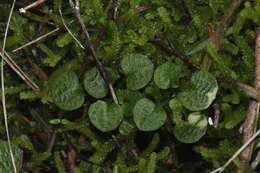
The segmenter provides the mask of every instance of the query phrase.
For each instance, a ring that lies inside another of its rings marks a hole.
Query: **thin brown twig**
[[[70,5],[74,10],[75,11],[75,15],[80,24],[86,39],[87,44],[86,45],[89,49],[96,62],[98,68],[103,77],[106,82],[110,91],[113,101],[117,104],[119,103],[113,87],[111,78],[109,74],[96,54],[93,44],[92,44],[88,30],[85,25],[83,21],[82,17],[80,13],[80,5],[79,0],[75,0],[75,4],[72,0],[69,0],[70,4]]]
[[[41,36],[40,36],[37,38],[19,47],[13,50],[12,49],[12,53],[16,53],[16,52],[29,46],[33,44],[42,40],[52,34],[60,30],[62,28],[57,28],[53,30]]]
[[[242,126],[243,132],[242,130],[243,138],[243,143],[246,143],[255,133],[257,129],[257,125],[258,119],[259,114],[260,102],[254,101],[254,100],[250,102],[246,115],[246,119],[243,125]],[[260,91],[260,27],[258,27],[257,29],[256,27],[256,32],[255,51],[255,65],[256,63],[255,70],[255,77],[254,86],[257,91]],[[244,164],[248,164],[250,163],[253,151],[253,144],[252,144],[248,146],[240,155],[241,162]]]
[[[63,28],[59,27],[57,28],[56,28],[49,32],[40,36],[37,38],[31,41],[30,41],[27,43],[13,50],[12,49],[12,53],[16,53],[16,52],[25,48],[32,45],[33,44],[34,44],[44,39],[53,34],[62,29]],[[91,32],[95,32],[97,30],[93,29],[88,29],[90,33]],[[74,20],[72,20],[68,23],[71,24],[76,21]]]
[[[27,6],[23,8],[21,8],[19,9],[20,13],[26,13],[26,11],[32,8],[36,7],[41,4],[45,2],[46,1],[48,0],[38,0],[34,2],[35,3],[30,4]]]
[[[193,63],[189,58],[182,54],[178,52],[175,48],[170,46],[167,44],[166,44],[160,40],[156,39],[157,40],[151,41],[153,42],[160,46],[160,47],[164,49],[169,53],[177,57],[178,57],[192,67],[196,69],[200,69],[200,67]]]
[[[217,128],[219,123],[220,117],[220,108],[219,104],[215,104],[213,105],[214,111],[214,125],[213,123],[214,128]]]
[[[214,47],[218,50],[220,45],[221,40],[223,39],[228,28],[231,23],[233,17],[237,9],[244,0],[233,0],[233,1],[229,8],[224,15],[221,20],[219,25],[216,30],[216,31],[213,36],[212,43]],[[212,61],[209,55],[207,54],[206,54],[202,61],[201,68],[201,69],[209,71],[210,67],[211,67]]]
[[[51,152],[53,149],[55,143],[59,128],[57,127],[59,126],[55,126],[52,131],[52,132],[49,137],[50,140],[49,141],[46,148],[46,152]],[[64,113],[64,111],[60,110],[62,111],[59,111],[58,119],[61,119],[63,117]]]
[[[248,85],[244,84],[240,82],[236,82],[236,83],[239,88],[240,89],[247,95],[257,101],[260,102],[260,92],[254,88]]]
[[[39,91],[40,89],[40,87],[31,80],[25,72],[23,72],[23,71],[15,62],[11,57],[12,56],[8,55],[5,51],[5,55],[2,55],[2,53],[0,53],[0,56],[2,56],[6,63],[19,75],[21,79],[25,81],[27,85],[33,89],[35,91]]]

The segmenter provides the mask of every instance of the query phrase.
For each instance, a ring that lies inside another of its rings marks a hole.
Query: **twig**
[[[109,74],[105,68],[104,67],[102,63],[97,56],[93,45],[90,38],[89,33],[84,23],[80,13],[80,5],[79,0],[75,0],[75,4],[72,0],[69,0],[70,4],[70,6],[74,9],[76,18],[77,18],[80,24],[86,39],[87,43],[87,45],[86,45],[89,49],[97,64],[97,66],[99,70],[107,84],[111,94],[113,101],[117,104],[119,103],[113,87],[111,78]]]
[[[259,114],[259,110],[260,102],[255,101],[251,101],[248,108],[246,115],[246,119],[242,127],[243,131],[242,130],[243,136],[243,142],[246,143],[246,141],[252,137],[255,132],[257,128],[257,123]],[[255,67],[255,77],[254,86],[257,91],[260,91],[260,27],[256,28],[255,56],[255,62],[256,66]],[[240,158],[242,163],[249,164],[251,160],[253,149],[253,145],[250,145],[241,153]]]
[[[259,102],[260,102],[260,92],[254,88],[248,85],[244,84],[240,82],[236,82],[237,86],[243,91],[244,91],[245,94]]]
[[[160,40],[156,39],[158,40],[151,41],[157,44],[162,48],[164,49],[169,53],[175,56],[180,58],[181,59],[185,62],[192,67],[196,69],[200,69],[200,67],[193,63],[189,58],[182,54],[178,52],[175,48],[164,43]]]
[[[236,152],[235,153],[224,165],[217,169],[211,172],[212,173],[219,173],[223,172],[236,157],[243,151],[245,151],[244,149],[253,141],[254,141],[255,138],[260,134],[260,130],[258,130],[243,146]]]
[[[214,47],[218,50],[220,45],[221,40],[224,38],[225,34],[226,31],[231,23],[232,20],[231,20],[235,13],[235,12],[240,5],[244,0],[233,0],[233,1],[229,8],[224,15],[221,21],[220,20],[220,25],[218,26],[214,35],[213,36],[212,42]],[[201,69],[209,71],[210,67],[211,67],[212,61],[209,55],[207,54],[203,59],[201,66]]]
[[[72,37],[78,44],[82,49],[86,49],[84,47],[76,37],[75,37],[66,24],[63,17],[61,9],[59,9],[60,16],[62,20],[62,22],[64,26],[68,32]]]
[[[55,126],[52,131],[52,132],[49,137],[50,140],[49,141],[46,148],[46,152],[51,152],[54,146],[56,139],[59,128],[58,130],[58,126]],[[58,117],[60,119],[63,117],[64,113],[65,112],[61,110],[58,114],[59,114]]]
[[[40,36],[37,38],[17,48],[13,50],[12,49],[12,53],[16,53],[16,52],[29,46],[40,41],[44,39],[50,35],[62,29],[63,28],[59,27],[55,29],[41,36]],[[88,28],[89,32],[93,32],[97,30],[93,29],[89,29]],[[73,20],[72,20],[68,23],[71,24],[75,21]]]
[[[17,48],[13,50],[12,49],[12,53],[16,53],[16,52],[29,46],[37,42],[42,40],[52,34],[60,30],[62,28],[57,28],[53,30],[35,39]]]
[[[17,173],[17,170],[14,156],[13,151],[10,140],[10,136],[9,132],[8,121],[6,106],[5,90],[4,77],[4,61],[5,57],[4,52],[5,54],[5,48],[8,32],[12,15],[16,0],[13,0],[13,2],[9,15],[6,27],[3,44],[2,50],[1,71],[1,81],[2,99],[2,103],[4,118],[5,127],[7,138],[8,147],[9,153],[11,157],[11,160],[14,171],[14,173]]]
[[[33,89],[33,90],[38,91],[40,90],[39,86],[32,81],[25,72],[22,71],[22,70],[15,62],[7,53],[6,51],[5,54],[1,53],[0,54],[0,55],[7,63],[21,78],[21,79],[25,81],[27,85]]]
[[[214,128],[217,128],[219,123],[220,115],[220,108],[219,104],[215,104],[213,105],[214,111],[214,125],[213,123]]]
[[[23,8],[20,8],[19,11],[21,13],[26,13],[26,11],[39,5],[45,2],[46,1],[48,0],[38,0],[33,3]]]

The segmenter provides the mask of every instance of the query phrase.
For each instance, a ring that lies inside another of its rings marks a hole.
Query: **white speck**
[[[214,125],[213,121],[211,117],[209,117],[208,120],[209,125],[212,125],[210,126]]]
[[[20,8],[19,11],[22,15],[23,14],[27,12],[26,11],[24,8]]]

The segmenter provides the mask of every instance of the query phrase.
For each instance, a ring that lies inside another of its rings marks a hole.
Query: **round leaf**
[[[165,111],[160,107],[156,107],[154,103],[150,100],[146,98],[142,98],[144,99],[139,100],[136,104],[133,111],[134,115],[134,120],[138,128],[139,129],[143,131],[151,131],[159,129],[165,122],[167,116]]]
[[[179,83],[179,79],[183,77],[185,73],[183,73],[182,67],[181,65],[177,65],[171,62],[167,62],[161,65],[155,70],[154,77],[155,84],[161,89],[176,88],[178,87]]]
[[[141,95],[138,91],[126,90],[118,90],[117,93],[118,98],[121,106],[124,111],[124,115],[127,117],[132,117],[133,115],[133,109],[137,101],[139,101],[142,97],[142,93]]]
[[[119,125],[121,121],[123,118],[123,111],[121,107],[119,105],[111,103],[107,103],[103,101],[99,100],[91,105],[89,109],[89,117],[92,124],[98,129],[104,132],[110,131],[116,129]]]
[[[192,111],[198,111],[203,110],[208,108],[215,98],[218,90],[218,85],[216,80],[214,76],[208,72],[204,71],[201,71],[194,73],[191,80],[192,86],[192,88],[186,91],[185,91],[178,95],[179,100],[180,100],[184,107]]]
[[[79,82],[77,76],[74,72],[64,72],[56,77],[56,79],[52,81],[50,88],[53,101],[57,106],[64,110],[73,110],[77,109],[83,105],[85,99],[84,94],[80,88],[79,86]]]
[[[153,65],[149,58],[147,56],[140,54],[131,54],[124,57],[121,63],[121,67],[123,71],[123,73],[127,76],[126,80],[127,84],[127,87],[132,90],[136,90],[140,89],[144,87],[148,84],[152,77],[153,73]]]
[[[197,112],[190,114],[188,117],[188,121],[180,124],[176,124],[176,125],[173,132],[174,132],[175,137],[181,142],[186,143],[192,143],[196,142],[202,137],[205,135],[207,128],[207,119],[205,115],[202,115],[198,112]]]
[[[12,162],[9,150],[8,143],[5,141],[0,141],[0,172],[3,173],[13,173],[13,169]],[[16,167],[17,171],[19,172],[21,170],[22,166],[23,154],[22,150],[15,145],[13,144],[11,144],[12,149],[14,156]]]
[[[84,78],[84,85],[85,89],[89,95],[90,95],[96,98],[101,98],[105,97],[108,91],[106,84],[103,78],[97,68],[93,67],[95,68],[93,68],[85,73]]]

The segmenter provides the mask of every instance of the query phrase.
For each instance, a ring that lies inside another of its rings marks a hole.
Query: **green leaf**
[[[8,145],[8,142],[0,140],[0,172],[3,173],[13,173],[12,159],[11,158]],[[15,165],[16,163],[16,168],[18,172],[21,170],[22,166],[23,158],[23,154],[22,150],[15,145],[13,144],[11,144],[12,150],[14,155]]]
[[[187,143],[193,143],[198,141],[201,137],[205,135],[207,128],[207,119],[205,115],[202,115],[198,112],[197,112],[190,114],[188,117],[188,121],[180,124],[176,124],[176,125],[174,128],[173,132],[175,136],[180,142]]]
[[[146,131],[151,131],[159,129],[165,122],[165,121],[167,117],[166,112],[160,107],[156,107],[156,105],[150,100],[146,98],[142,98],[144,99],[139,100],[136,104],[133,111],[134,116],[134,120],[139,130]]]
[[[120,134],[125,135],[127,135],[131,133],[132,132],[133,132],[135,126],[133,122],[132,121],[128,121],[124,120],[124,122],[123,120],[119,127],[119,130]]]
[[[54,79],[50,85],[50,90],[53,101],[58,107],[64,110],[68,110],[68,111],[77,109],[83,105],[85,99],[84,94],[80,88],[79,83],[77,76],[74,72],[69,71],[58,75],[55,80]]]
[[[90,120],[95,127],[103,132],[105,132],[113,130],[117,128],[123,118],[123,112],[122,108],[118,105],[113,103],[107,103],[103,101],[100,100],[90,105],[89,112],[88,111]]]
[[[198,111],[203,110],[208,108],[215,98],[218,90],[218,85],[216,80],[214,76],[208,72],[204,71],[199,71],[195,73],[194,73],[191,80],[192,88],[189,89],[183,92],[178,95],[178,98],[186,109],[193,111]]]
[[[126,90],[118,90],[117,93],[118,98],[121,106],[124,111],[124,115],[127,117],[132,117],[133,115],[133,109],[137,101],[141,99],[142,97],[142,93],[141,95],[138,91]]]
[[[132,90],[136,90],[140,89],[144,87],[148,84],[151,79],[153,75],[153,65],[149,58],[147,56],[140,54],[129,54],[124,57],[121,63],[121,67],[123,71],[123,73],[127,76],[126,80],[127,84],[127,87]]]
[[[99,71],[95,66],[94,68],[93,68],[85,73],[84,78],[84,86],[86,91],[92,96],[96,98],[102,98],[106,96],[108,91],[106,84],[102,76]]]
[[[161,65],[155,70],[154,77],[155,84],[160,88],[162,89],[177,88],[179,84],[179,79],[182,77],[184,77],[185,73],[183,73],[182,66],[174,64],[175,63],[169,62],[167,62]]]

